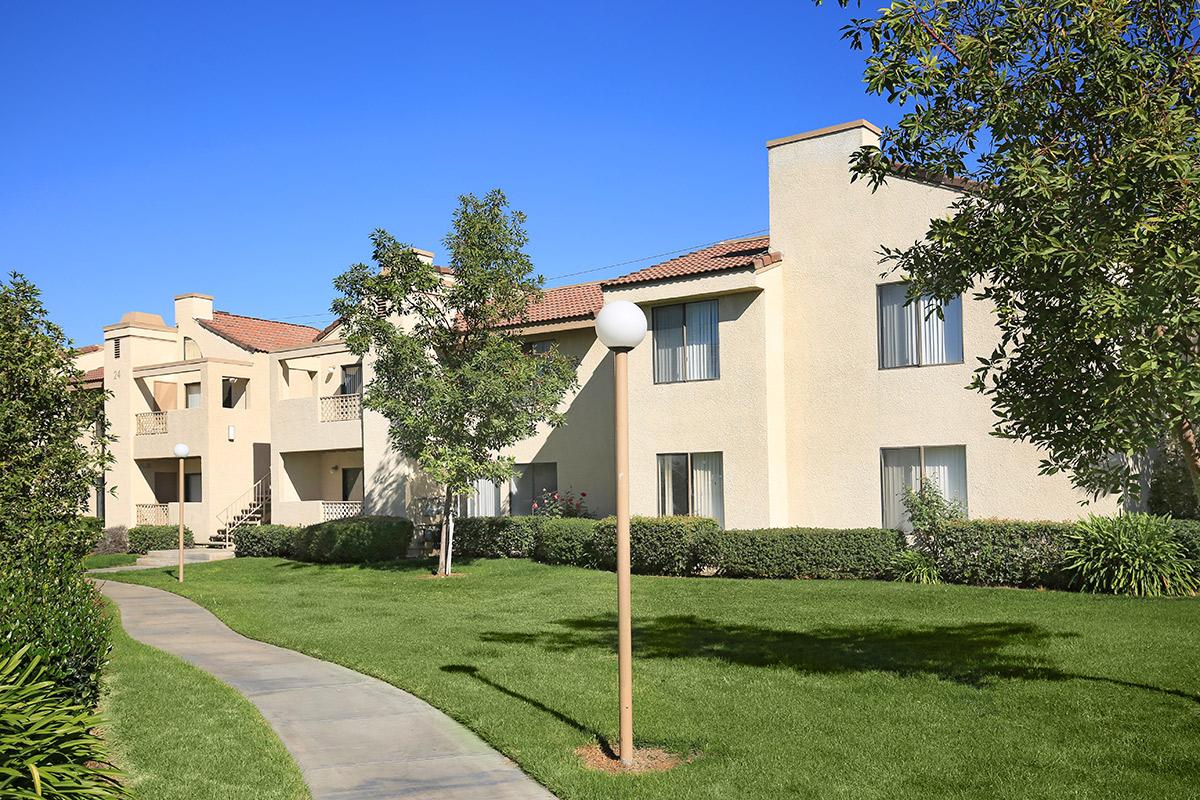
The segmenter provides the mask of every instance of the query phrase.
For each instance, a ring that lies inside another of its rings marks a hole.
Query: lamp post
[[[618,599],[618,643],[620,760],[623,766],[632,766],[634,753],[632,699],[631,579],[629,483],[628,418],[628,353],[642,341],[647,329],[645,313],[630,301],[614,301],[604,305],[596,318],[597,337],[614,353],[616,492],[616,560]]]
[[[178,548],[179,552],[178,565],[178,582],[184,582],[184,533],[185,525],[184,521],[185,479],[184,467],[186,458],[189,454],[189,447],[184,443],[177,443],[173,449],[174,454],[178,459],[178,492],[179,514]]]

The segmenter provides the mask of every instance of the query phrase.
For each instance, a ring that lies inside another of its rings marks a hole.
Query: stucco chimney
[[[421,261],[427,264],[433,264],[434,254],[430,251],[425,250],[413,247],[412,252],[416,254]]]
[[[208,295],[192,293],[175,296],[174,303],[174,318],[176,326],[180,325],[182,321],[196,319],[212,320],[213,316],[213,297]]]

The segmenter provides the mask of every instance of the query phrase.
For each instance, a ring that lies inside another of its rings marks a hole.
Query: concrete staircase
[[[192,548],[184,548],[184,559],[185,565],[206,563],[229,559],[235,557],[232,549]],[[178,565],[178,549],[167,549],[165,550],[151,550],[139,558],[135,566],[140,568],[169,567]]]

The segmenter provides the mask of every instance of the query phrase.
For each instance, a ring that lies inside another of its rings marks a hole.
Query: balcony
[[[319,418],[322,423],[347,421],[361,419],[362,413],[362,399],[361,394],[343,394],[319,398]]]
[[[344,519],[361,515],[362,508],[362,501],[321,501],[321,513],[322,521],[330,521]]]
[[[139,413],[136,416],[136,435],[151,435],[166,434],[168,430],[167,412],[163,411],[157,411],[153,412]]]

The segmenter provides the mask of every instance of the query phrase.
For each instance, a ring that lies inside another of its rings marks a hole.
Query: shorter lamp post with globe
[[[618,644],[620,761],[623,766],[632,767],[634,757],[632,694],[631,571],[630,538],[628,415],[628,353],[642,341],[647,331],[646,316],[642,309],[628,301],[614,301],[604,305],[596,318],[597,337],[614,353],[616,490],[616,561],[618,600]]]
[[[189,447],[183,443],[177,443],[173,449],[174,454],[178,459],[178,489],[179,517],[178,546],[179,550],[178,559],[178,582],[184,582],[184,556],[185,532],[184,514],[185,474],[184,470],[185,460],[189,454]]]

